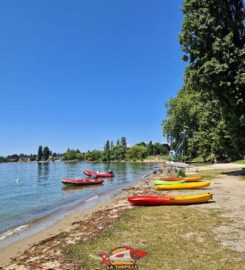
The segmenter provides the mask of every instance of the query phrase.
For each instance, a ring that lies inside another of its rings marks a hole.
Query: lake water
[[[157,164],[151,163],[94,163],[90,164],[81,162],[75,163],[54,162],[46,163],[32,163],[0,163],[0,240],[4,240],[7,230],[18,227],[31,221],[51,214],[75,202],[88,200],[92,198],[98,197],[102,194],[111,193],[121,187],[122,188],[133,183],[152,171]],[[85,187],[69,188],[62,185],[61,178],[85,178],[82,171],[86,169],[96,171],[107,171],[111,169],[115,172],[115,177],[105,179],[104,183],[100,185]]]

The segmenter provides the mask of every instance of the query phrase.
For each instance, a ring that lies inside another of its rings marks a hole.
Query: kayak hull
[[[210,186],[210,182],[194,182],[192,183],[184,183],[169,185],[157,185],[156,184],[155,189],[160,190],[167,190],[184,189],[193,189],[204,188]]]
[[[177,181],[184,180],[186,182],[197,182],[202,180],[204,178],[200,176],[195,176],[197,177],[165,177],[159,178],[159,180],[170,181]]]
[[[77,185],[81,186],[92,185],[101,184],[105,181],[101,179],[93,179],[89,178],[77,179],[65,178],[60,181],[65,185]]]
[[[113,177],[114,175],[113,173],[101,172],[95,172],[87,170],[86,170],[82,172],[84,173],[84,174],[88,176],[104,177]]]
[[[195,195],[187,196],[135,196],[128,198],[128,200],[131,204],[135,205],[144,206],[149,206],[170,205],[185,205],[194,204],[205,203],[211,200],[212,200],[212,195],[211,193],[208,193],[204,194]]]
[[[168,181],[160,180],[156,180],[151,182],[155,185],[171,185],[185,183],[185,181],[184,180],[178,181]]]

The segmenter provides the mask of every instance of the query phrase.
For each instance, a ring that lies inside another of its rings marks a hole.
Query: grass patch
[[[219,176],[223,174],[227,174],[231,172],[239,172],[239,170],[236,170],[234,171],[234,169],[228,169],[226,170],[205,170],[199,171],[196,175],[192,175],[189,177],[201,176],[206,180],[211,180],[218,177]]]
[[[167,155],[163,155],[159,156],[147,156],[146,159],[149,160],[154,160],[158,159],[163,160],[169,160],[169,156]]]
[[[239,175],[240,180],[245,181],[245,175],[241,175],[240,177]]]
[[[213,163],[209,162],[205,162],[207,163],[190,163],[191,166],[200,167],[213,165]]]
[[[228,169],[226,170],[207,170],[199,171],[198,174],[194,175],[191,175],[191,177],[198,176],[198,175],[202,176],[205,180],[211,180],[218,177],[222,175],[234,176],[239,177],[240,180],[245,180],[245,172],[244,170],[236,169]]]
[[[126,244],[136,249],[141,249],[147,251],[149,255],[138,261],[139,269],[144,270],[178,269],[185,270],[199,269],[202,270],[210,269],[214,270],[219,269],[225,270],[236,269],[240,269],[244,266],[245,262],[240,253],[225,249],[220,244],[215,238],[213,232],[213,228],[219,225],[224,221],[217,210],[201,211],[197,208],[191,207],[169,206],[163,207],[137,207],[126,212],[119,221],[115,224],[113,229],[108,230],[94,240],[88,243],[83,243],[64,249],[63,252],[69,259],[80,260],[82,265],[82,269],[105,269],[105,265],[101,265],[97,254],[104,253],[108,253],[113,249],[119,246]]]
[[[167,161],[170,159],[169,155],[164,155],[160,156],[160,159],[163,160],[167,160]]]
[[[197,157],[193,159],[192,158],[191,162],[199,163],[203,163],[204,161],[205,160],[201,157]]]
[[[197,157],[188,162],[189,164],[196,167],[199,166],[197,167],[202,166],[206,166],[213,165],[213,163],[209,161],[205,161],[202,157]]]
[[[232,163],[239,164],[245,164],[245,160],[238,160]]]

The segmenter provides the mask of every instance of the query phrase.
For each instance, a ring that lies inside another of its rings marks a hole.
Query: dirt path
[[[222,226],[215,229],[217,236],[223,245],[232,249],[233,250],[241,252],[245,252],[245,180],[243,180],[239,177],[243,169],[243,175],[245,175],[244,171],[245,169],[245,164],[223,163],[209,165],[196,168],[201,172],[204,171],[213,171],[232,170],[224,174],[218,175],[215,179],[211,180],[212,184],[210,190],[214,195],[214,199],[215,203],[201,205],[192,207],[201,207],[204,209],[214,208],[222,211],[222,216],[229,218],[230,222],[226,226]]]
[[[245,213],[244,215],[245,207],[245,181],[240,180],[237,176],[222,175],[212,181],[212,192],[214,193],[214,197],[215,203],[202,205],[203,208],[217,208],[222,210],[222,216],[229,218],[230,221],[227,225],[216,228],[215,231],[218,237],[221,241],[223,245],[228,247],[236,251],[245,252]]]

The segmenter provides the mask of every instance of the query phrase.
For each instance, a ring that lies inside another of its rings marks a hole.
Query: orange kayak
[[[159,180],[170,181],[179,181],[184,180],[186,182],[197,182],[202,180],[204,178],[200,176],[195,176],[197,177],[165,177],[159,178]]]

